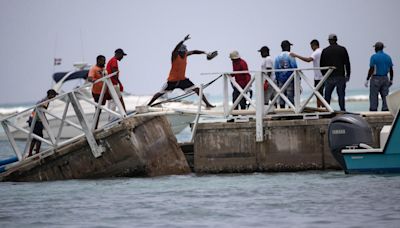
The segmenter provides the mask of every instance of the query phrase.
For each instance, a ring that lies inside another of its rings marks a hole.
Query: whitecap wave
[[[4,116],[19,112],[26,110],[29,107],[23,106],[19,106],[17,107],[11,107],[7,108],[3,107],[0,108],[0,115]]]

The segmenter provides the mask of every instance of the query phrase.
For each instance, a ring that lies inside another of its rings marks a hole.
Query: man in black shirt
[[[337,36],[334,34],[330,34],[328,39],[331,46],[326,47],[322,52],[320,62],[320,67],[329,66],[333,66],[336,68],[325,82],[325,100],[330,104],[331,97],[333,90],[335,87],[338,95],[339,100],[339,104],[341,111],[346,111],[345,106],[345,92],[346,84],[349,80],[351,71],[349,57],[346,48],[337,44]],[[326,70],[322,70],[322,74],[326,74]]]

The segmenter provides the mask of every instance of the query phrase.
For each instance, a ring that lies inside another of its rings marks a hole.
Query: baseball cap
[[[281,47],[287,46],[291,46],[294,45],[287,40],[283,40],[281,44]]]
[[[237,52],[239,51],[234,50],[236,51],[232,51],[229,56],[231,60],[232,58],[232,60],[235,59],[239,59],[240,57],[239,53]]]
[[[331,34],[328,36],[328,40],[337,40],[337,35],[335,34]]]
[[[124,56],[128,55],[122,50],[124,49],[119,48],[115,50],[115,54],[122,54]]]
[[[57,95],[59,94],[53,89],[49,89],[47,92],[48,97],[50,95],[58,96]]]
[[[373,47],[380,49],[383,49],[385,47],[383,43],[379,41],[378,42],[377,41]]]
[[[257,51],[259,52],[263,52],[267,51],[268,53],[269,49],[267,46],[263,46]]]

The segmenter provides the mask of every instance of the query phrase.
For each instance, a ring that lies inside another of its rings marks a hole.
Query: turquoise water
[[[400,176],[346,175],[341,172],[300,172],[296,173],[253,174],[241,175],[170,176],[155,178],[126,178],[99,180],[77,180],[36,183],[0,183],[0,227],[305,227],[309,228],[316,227],[400,227]]]

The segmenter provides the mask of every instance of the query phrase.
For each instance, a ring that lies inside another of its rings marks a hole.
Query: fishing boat
[[[83,86],[89,82],[86,81],[90,65],[83,63],[74,63],[74,69],[66,72],[58,72],[53,74],[53,84],[52,89],[61,94],[69,91],[67,87],[73,85],[73,90],[77,87],[83,87],[80,91],[81,96],[91,99],[93,99],[92,96],[90,86]],[[174,134],[178,134],[190,124],[195,118],[195,114],[189,112],[175,111],[178,110],[197,110],[197,105],[189,102],[180,101],[162,104],[157,107],[153,108],[153,110],[164,114],[167,118],[171,125],[172,130]],[[125,104],[127,113],[131,113],[135,111],[137,107],[146,105],[152,96],[143,96],[133,95],[123,91],[123,97]],[[62,116],[65,105],[64,101],[60,100],[53,101],[48,109],[53,113],[58,113],[58,116]],[[82,97],[78,97],[81,101],[81,105],[88,120],[91,120],[95,112],[95,107],[82,99]],[[71,138],[81,133],[80,131],[74,127],[67,124],[61,136],[63,138]],[[27,121],[31,113],[27,111],[24,115],[20,115],[14,119],[14,123],[17,125],[27,129],[28,127]],[[52,131],[56,133],[59,128],[60,122],[58,119],[48,116],[47,118]],[[99,126],[103,126],[113,120],[108,114],[100,114]],[[12,131],[14,138],[22,140],[26,139],[27,135],[26,133],[13,129]],[[71,109],[66,113],[67,117],[67,120],[77,123],[78,121],[72,109]],[[45,137],[48,137],[45,132]]]
[[[370,173],[368,174],[396,173],[400,173],[400,114],[399,110],[400,104],[400,90],[399,90],[387,96],[387,101],[389,110],[394,117],[392,124],[383,127],[380,133],[380,148],[375,148],[371,147],[372,141],[372,132],[368,123],[360,115],[347,114],[333,118],[330,123],[329,128],[329,134],[328,138],[332,154],[347,174]]]

